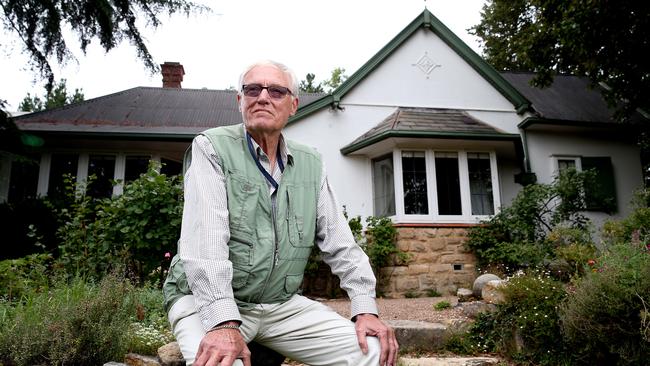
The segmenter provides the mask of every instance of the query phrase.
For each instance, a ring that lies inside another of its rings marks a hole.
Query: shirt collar
[[[280,155],[283,161],[288,164],[293,165],[293,156],[286,143],[284,136],[281,133],[279,144],[278,146],[280,150]],[[250,138],[254,149],[258,156],[259,157],[265,156],[268,160],[265,153],[254,139]],[[244,133],[248,135],[248,132],[244,129]]]

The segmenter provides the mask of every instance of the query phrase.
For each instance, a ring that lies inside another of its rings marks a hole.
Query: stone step
[[[420,358],[400,357],[398,361],[398,366],[484,366],[497,365],[500,361],[499,359],[491,357],[430,357]]]
[[[436,351],[441,350],[448,335],[448,330],[447,326],[440,323],[433,323],[421,321],[403,320],[389,320],[385,322],[394,329],[400,350],[407,351]]]

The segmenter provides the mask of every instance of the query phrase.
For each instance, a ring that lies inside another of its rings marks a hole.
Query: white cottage
[[[301,95],[301,106],[286,128],[286,136],[315,147],[321,152],[340,203],[352,216],[389,215],[398,227],[400,248],[415,255],[410,265],[386,269],[392,276],[383,292],[394,295],[433,289],[443,292],[471,283],[475,275],[475,258],[463,248],[466,230],[508,204],[526,182],[551,182],[559,170],[569,166],[579,169],[595,168],[611,202],[608,207],[595,205],[587,214],[598,223],[607,218],[621,218],[629,212],[628,204],[634,191],[643,185],[640,152],[635,142],[635,128],[617,123],[597,89],[590,89],[587,80],[571,76],[558,76],[551,87],[539,90],[530,86],[531,73],[498,73],[430,13],[427,9],[330,95]],[[184,69],[177,62],[162,65],[175,80],[165,88],[136,88],[57,109],[16,117],[19,129],[42,138],[45,144],[31,151],[40,166],[25,168],[5,157],[0,166],[0,197],[43,195],[56,188],[59,171],[70,171],[82,179],[91,172],[103,174],[105,179],[128,179],[144,168],[143,161],[149,158],[168,161],[168,166],[178,169],[182,152],[197,132],[212,126],[241,123],[233,91],[180,89]],[[119,193],[118,187],[103,194]]]

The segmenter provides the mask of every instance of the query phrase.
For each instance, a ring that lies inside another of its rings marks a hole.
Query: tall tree
[[[481,22],[469,30],[481,39],[486,60],[500,70],[520,70],[537,72],[532,84],[542,87],[550,85],[555,74],[566,73],[588,77],[594,85],[604,85],[604,95],[611,107],[617,108],[617,116],[623,120],[638,109],[650,112],[650,64],[646,55],[650,53],[650,2],[629,0],[612,1],[606,0],[490,0],[483,8]]]
[[[140,18],[156,29],[161,23],[159,16],[163,12],[170,15],[181,12],[187,14],[197,11],[210,10],[186,0],[95,0],[91,1],[81,0],[0,0],[0,18],[6,29],[16,34],[22,43],[25,52],[29,56],[32,69],[48,82],[50,88],[54,82],[54,75],[49,61],[52,56],[60,64],[73,57],[62,33],[64,27],[70,29],[79,40],[81,49],[84,53],[91,42],[96,39],[105,50],[109,51],[124,40],[128,40],[136,49],[137,56],[152,73],[158,68],[146,46],[136,22]]]
[[[322,93],[323,91],[323,87],[322,89],[321,83],[315,84],[314,82],[315,78],[315,74],[311,73],[307,73],[305,79],[300,82],[300,90],[301,92],[310,93]]]
[[[59,83],[55,83],[53,87],[50,91],[46,91],[42,99],[37,96],[32,96],[28,93],[27,95],[20,104],[18,108],[21,111],[28,112],[32,112],[59,107],[69,104],[84,101],[84,96],[83,91],[77,88],[72,95],[68,95],[66,83],[66,79],[61,79]]]

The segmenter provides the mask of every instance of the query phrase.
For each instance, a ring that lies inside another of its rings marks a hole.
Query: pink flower
[[[591,259],[589,260],[587,261],[589,262],[587,262],[589,266],[594,266],[596,264],[595,260]]]
[[[170,259],[171,257],[171,256],[170,252],[166,252],[164,255],[165,259]]]

